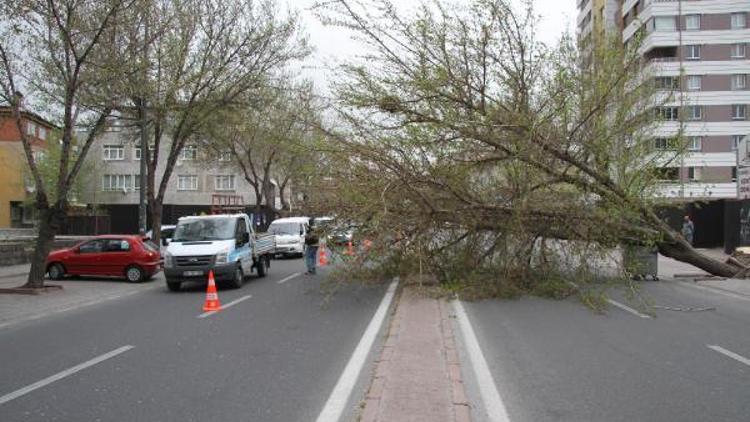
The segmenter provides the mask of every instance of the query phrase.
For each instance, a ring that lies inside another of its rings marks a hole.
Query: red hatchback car
[[[47,273],[51,279],[60,279],[68,275],[86,275],[124,277],[131,282],[139,282],[149,278],[161,270],[161,258],[158,249],[138,236],[120,235],[102,235],[82,242],[72,247],[54,251],[49,254],[46,261]]]

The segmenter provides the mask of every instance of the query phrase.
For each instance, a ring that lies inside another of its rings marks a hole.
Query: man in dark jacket
[[[315,227],[311,225],[309,228],[305,237],[305,258],[306,262],[307,270],[306,274],[316,274],[316,264],[317,256],[319,245],[319,239]]]

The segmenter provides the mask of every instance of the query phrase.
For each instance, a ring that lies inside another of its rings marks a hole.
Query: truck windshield
[[[300,235],[301,227],[300,223],[272,223],[269,227],[269,233],[276,235]]]
[[[235,238],[235,232],[236,218],[205,218],[203,219],[191,219],[180,221],[175,230],[173,242],[206,241],[204,240],[226,240]]]

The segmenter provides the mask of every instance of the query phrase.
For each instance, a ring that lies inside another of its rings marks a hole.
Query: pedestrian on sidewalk
[[[307,270],[306,274],[314,275],[316,272],[316,264],[317,256],[319,245],[319,238],[317,232],[317,228],[311,224],[307,231],[305,238],[305,258]]]
[[[692,247],[693,244],[695,227],[689,215],[685,215],[683,223],[681,232],[683,236]]]

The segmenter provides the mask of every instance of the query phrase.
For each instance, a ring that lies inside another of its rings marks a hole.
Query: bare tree
[[[274,184],[278,187],[283,209],[290,209],[284,194],[291,180],[305,170],[305,166],[314,150],[315,146],[311,138],[315,122],[319,119],[313,96],[312,86],[306,83],[299,85],[292,85],[279,81],[259,96],[252,107],[241,106],[217,115],[212,124],[206,137],[219,149],[231,152],[234,162],[254,191],[256,199],[256,214],[262,214],[264,205],[267,209],[275,209],[275,196]]]
[[[118,13],[131,6],[132,1],[126,0],[89,1],[85,0],[22,0],[11,4],[4,2],[0,9],[0,64],[0,99],[10,105],[23,146],[26,160],[35,184],[35,206],[39,212],[38,233],[30,271],[25,288],[42,288],[46,271],[45,260],[56,236],[67,215],[68,195],[80,171],[88,151],[97,135],[104,126],[112,108],[107,88],[115,73],[109,63],[98,62],[98,51],[104,47],[104,34],[114,23]],[[26,134],[23,121],[23,111],[31,102],[40,104],[60,115],[60,148],[54,187],[48,191],[34,156],[32,142]],[[76,135],[76,130],[84,129],[88,132],[80,140]]]
[[[163,201],[171,175],[183,149],[188,142],[200,137],[206,123],[223,109],[237,104],[249,93],[259,90],[267,84],[271,73],[308,54],[306,39],[299,34],[297,16],[293,14],[282,15],[273,2],[266,0],[179,0],[144,1],[144,8],[149,11],[130,32],[121,54],[131,65],[131,77],[125,80],[124,97],[128,99],[121,107],[141,122],[142,132],[147,124],[154,154],[144,149],[148,173],[146,188],[154,240],[159,241]],[[159,157],[162,144],[167,146],[167,157]],[[158,174],[156,166],[161,163],[164,173]],[[151,46],[144,50],[143,45]]]
[[[529,269],[535,249],[544,238],[571,241],[604,251],[623,244],[656,245],[663,254],[694,265],[716,275],[733,276],[744,268],[716,261],[696,251],[655,212],[660,165],[679,158],[681,151],[666,155],[654,151],[651,130],[656,122],[653,108],[671,100],[657,97],[636,46],[624,50],[617,39],[582,53],[568,37],[552,48],[535,40],[535,18],[530,1],[518,9],[506,0],[476,0],[464,8],[439,0],[423,4],[413,16],[398,10],[386,0],[369,9],[358,2],[339,0],[319,4],[320,14],[327,23],[354,30],[370,48],[360,61],[346,65],[337,88],[339,129],[326,131],[335,141],[338,159],[328,175],[336,186],[321,202],[345,217],[364,222],[371,232],[425,253],[444,258],[447,250],[466,267],[479,271],[498,260]],[[519,277],[520,283],[528,283],[528,277]]]

